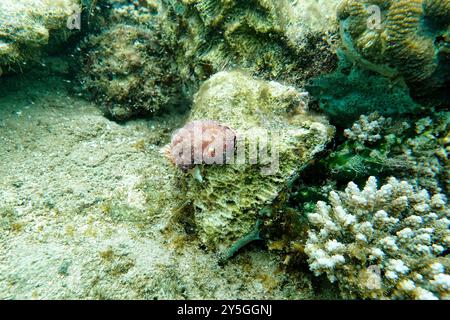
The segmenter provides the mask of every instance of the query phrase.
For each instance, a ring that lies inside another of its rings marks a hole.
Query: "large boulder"
[[[233,250],[251,240],[253,234],[257,239],[258,227],[265,218],[270,218],[274,204],[279,202],[280,195],[308,162],[324,148],[334,135],[334,128],[329,125],[325,117],[314,114],[307,110],[307,94],[294,88],[275,82],[256,80],[242,72],[219,72],[204,83],[195,97],[190,119],[195,125],[203,122],[208,126],[213,120],[219,125],[232,129],[236,136],[234,164],[228,161],[224,164],[201,164],[185,173],[179,169],[180,179],[185,182],[185,199],[193,210],[196,229],[201,240],[208,248],[223,250]],[[177,133],[174,138],[177,142],[187,138]]]

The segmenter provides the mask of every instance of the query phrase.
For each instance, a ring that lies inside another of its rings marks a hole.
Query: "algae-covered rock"
[[[222,165],[214,164],[210,165],[204,164],[196,166],[197,173],[193,175],[178,170],[185,182],[186,199],[194,209],[195,223],[199,237],[207,247],[219,249],[239,247],[239,243],[245,243],[258,237],[259,220],[271,215],[272,206],[283,191],[302,169],[332,138],[334,131],[325,118],[307,111],[307,94],[276,82],[257,80],[239,71],[232,72],[220,72],[204,83],[195,97],[190,120],[201,121],[212,120],[233,130],[236,135],[235,158]]]
[[[188,83],[188,87],[195,93],[199,85],[213,74],[238,67],[269,80],[283,81],[302,86],[305,79],[322,72],[332,70],[335,65],[335,57],[331,46],[332,34],[336,33],[335,9],[338,0],[318,1],[260,0],[243,1],[233,0],[163,0],[163,13],[165,17],[165,26],[177,35],[179,49],[177,58],[182,78]]]
[[[312,76],[333,70],[336,60],[332,45],[338,27],[334,16],[337,0],[317,3],[311,0],[294,3],[286,0],[230,1],[206,0],[183,0],[139,1],[121,0],[111,2],[111,10],[106,10],[107,21],[101,34],[90,37],[80,48],[82,69],[80,75],[83,89],[91,94],[101,104],[107,115],[115,119],[124,120],[134,116],[148,115],[167,108],[179,101],[180,93],[189,99],[212,74],[239,67],[265,79],[281,81],[301,87]]]
[[[183,115],[166,115],[148,120],[136,120],[120,125],[103,117],[95,105],[72,94],[64,78],[29,73],[26,77],[1,77],[0,84],[0,299],[276,299],[314,299],[331,297],[326,291],[322,296],[314,289],[311,276],[306,272],[279,272],[279,256],[261,249],[245,252],[232,264],[222,267],[217,265],[217,256],[203,250],[184,231],[161,232],[168,222],[177,192],[172,183],[175,172],[159,152],[161,145],[169,141],[171,131],[184,123]]]
[[[17,71],[22,69],[25,64],[38,60],[43,50],[55,48],[63,43],[73,34],[78,31],[77,22],[77,15],[81,9],[81,4],[79,0],[61,0],[57,1],[49,0],[2,0],[0,3],[0,73],[10,71]]]
[[[146,115],[153,114],[162,109],[167,109],[177,103],[181,96],[181,87],[177,73],[177,67],[172,59],[173,55],[169,35],[161,33],[156,20],[154,23],[140,26],[124,24],[117,24],[98,35],[90,37],[83,45],[83,51],[87,53],[83,58],[83,66],[80,78],[83,86],[101,106],[106,115],[119,120],[124,120],[137,115]]]

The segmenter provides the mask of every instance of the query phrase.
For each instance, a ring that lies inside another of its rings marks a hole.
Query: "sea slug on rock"
[[[167,151],[168,158],[178,167],[185,171],[191,168],[197,164],[225,164],[229,162],[234,153],[236,134],[232,129],[217,122],[209,120],[200,120],[190,122],[174,133],[169,149]]]
[[[334,135],[334,128],[329,125],[325,117],[315,114],[307,109],[308,98],[304,91],[272,81],[257,80],[242,71],[218,72],[205,82],[195,96],[189,120],[195,125],[188,125],[189,130],[208,119],[216,121],[202,127],[203,132],[222,124],[217,130],[224,133],[231,129],[236,135],[236,141],[234,162],[226,165],[197,165],[195,175],[183,174],[181,170],[177,170],[177,174],[184,185],[184,192],[182,203],[189,203],[195,224],[198,237],[207,248],[224,252],[227,258],[249,239],[256,239],[258,234],[256,226],[260,225],[261,215],[268,219],[273,205],[297,174],[321,151]],[[224,123],[231,127],[223,127]],[[201,176],[201,183],[197,180]],[[192,156],[188,150],[187,155]]]

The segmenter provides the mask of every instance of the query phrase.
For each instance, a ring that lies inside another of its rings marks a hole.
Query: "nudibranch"
[[[171,142],[165,153],[166,155],[173,164],[185,172],[196,168],[196,165],[205,164],[212,165],[214,164],[221,165],[229,163],[234,156],[236,140],[236,134],[234,130],[229,127],[212,120],[198,120],[187,123],[183,128],[177,130],[173,135]],[[198,172],[192,172],[198,180],[202,181],[201,177]]]

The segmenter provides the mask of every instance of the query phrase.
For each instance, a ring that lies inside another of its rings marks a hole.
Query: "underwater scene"
[[[0,0],[0,299],[66,299],[225,300],[229,299],[312,300],[450,300],[450,0]]]

